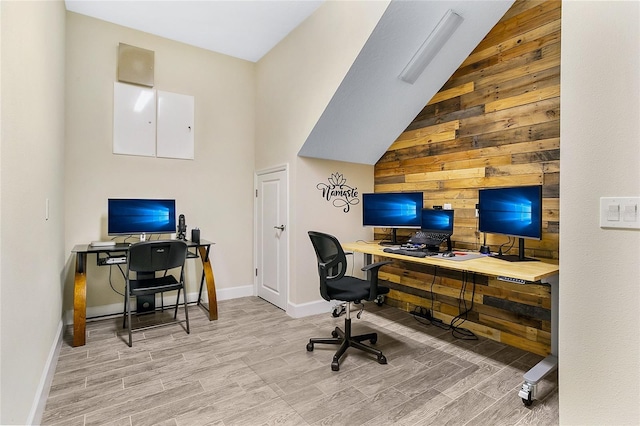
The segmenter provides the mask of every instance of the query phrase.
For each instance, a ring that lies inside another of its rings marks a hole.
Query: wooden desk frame
[[[524,383],[519,391],[519,395],[526,406],[531,405],[536,396],[538,383],[558,366],[558,333],[559,269],[558,265],[542,261],[538,262],[509,262],[487,256],[461,261],[455,261],[440,257],[431,257],[419,258],[384,252],[383,247],[376,243],[362,243],[346,243],[341,245],[345,251],[364,253],[365,259],[365,264],[371,264],[373,256],[378,256],[402,260],[403,261],[429,265],[459,271],[463,271],[498,277],[506,277],[529,282],[544,282],[550,285],[551,291],[551,353],[523,375]]]
[[[86,245],[76,245],[71,252],[76,254],[74,284],[73,343],[74,347],[86,345],[86,302],[87,280],[87,260],[89,253],[97,256],[101,253],[127,252],[129,245],[118,244],[114,246],[92,247],[94,246]],[[199,254],[188,255],[187,259],[200,257],[203,269],[201,277],[197,305],[208,311],[209,321],[218,320],[217,298],[214,275],[210,260],[210,248],[213,243],[202,239],[198,244],[187,240],[188,249],[196,249]],[[208,307],[201,303],[202,289],[205,282],[207,286]]]

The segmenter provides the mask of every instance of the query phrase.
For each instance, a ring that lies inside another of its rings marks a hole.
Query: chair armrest
[[[388,260],[387,261],[383,261],[370,264],[365,266],[361,268],[361,271],[366,271],[364,272],[374,269],[378,269],[383,266],[394,262]]]
[[[375,300],[378,296],[378,273],[380,268],[385,265],[393,263],[393,262],[388,260],[374,263],[364,266],[361,270],[369,273],[370,285],[370,293],[367,299],[369,301]]]

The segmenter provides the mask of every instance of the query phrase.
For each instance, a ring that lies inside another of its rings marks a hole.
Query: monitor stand
[[[427,245],[424,249],[424,251],[432,253],[440,253],[440,246],[442,243],[439,245]],[[452,245],[451,238],[447,237],[446,241],[447,245],[445,251],[452,251]]]
[[[504,255],[502,254],[494,255],[494,257],[500,259],[512,262],[533,261],[539,261],[539,259],[525,257],[524,252],[524,239],[519,237],[519,255]]]
[[[392,228],[392,240],[390,241],[380,241],[380,243],[379,244],[383,246],[391,246],[400,245],[402,244],[398,242],[397,237],[397,228]]]

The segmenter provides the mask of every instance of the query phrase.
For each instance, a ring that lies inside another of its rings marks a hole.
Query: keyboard
[[[382,250],[387,253],[390,253],[404,255],[413,257],[422,258],[433,255],[435,255],[435,253],[430,253],[422,251],[416,250],[412,250],[393,248],[386,248]]]
[[[418,231],[410,240],[410,242],[423,244],[427,246],[438,246],[450,237],[450,234],[446,233],[428,232],[422,231]]]

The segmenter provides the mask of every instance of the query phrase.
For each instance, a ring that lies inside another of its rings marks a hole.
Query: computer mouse
[[[448,251],[444,252],[442,254],[443,257],[455,257],[455,253]]]

